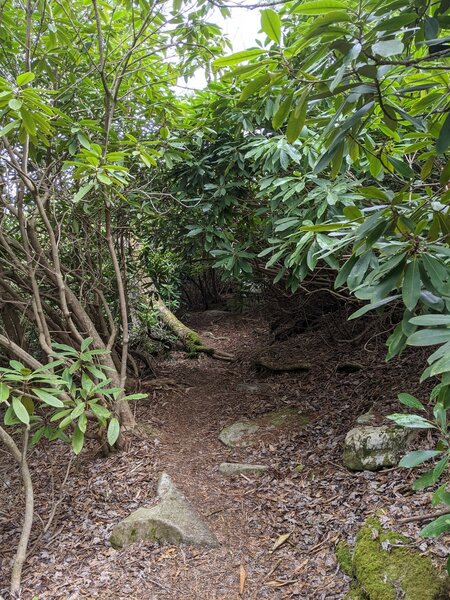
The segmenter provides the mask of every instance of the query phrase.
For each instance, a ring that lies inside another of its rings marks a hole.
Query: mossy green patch
[[[370,600],[397,600],[401,598],[405,600],[435,600],[446,598],[447,581],[440,576],[429,557],[420,554],[407,548],[408,539],[400,534],[384,531],[378,519],[369,519],[358,534],[353,555],[353,574],[364,597]]]
[[[347,575],[351,576],[353,571],[352,558],[352,551],[350,547],[346,542],[341,540],[338,543],[335,549],[335,553],[336,559],[342,571]]]
[[[367,596],[364,596],[364,595],[360,588],[356,585],[352,585],[349,591],[345,597],[344,600],[367,600]]]
[[[309,421],[308,417],[299,413],[295,407],[283,407],[283,408],[272,411],[257,419],[258,424],[262,426],[267,425],[271,425],[277,427],[290,424],[307,424]]]

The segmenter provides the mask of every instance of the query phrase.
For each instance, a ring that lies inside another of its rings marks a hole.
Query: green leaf
[[[248,50],[242,51],[217,59],[213,61],[212,66],[214,70],[218,70],[224,67],[231,66],[238,64],[247,60],[251,60],[261,55],[264,51],[262,49],[254,48]]]
[[[48,427],[44,426],[36,430],[31,439],[30,445],[36,445],[45,434]]]
[[[72,448],[75,454],[78,455],[81,451],[83,447],[84,443],[84,434],[81,430],[77,425],[74,429],[72,436]]]
[[[5,383],[1,382],[0,382],[0,403],[6,401],[9,397],[10,392],[9,388]]]
[[[413,408],[420,410],[425,410],[425,408],[421,402],[418,399],[411,395],[407,393],[399,393],[398,396],[399,401],[404,405]]]
[[[125,397],[122,399],[127,401],[134,400],[146,399],[148,398],[148,394],[138,393],[134,394],[133,394],[125,396]]]
[[[374,303],[369,304],[363,307],[350,315],[349,320],[357,318],[363,315],[372,310],[377,309],[391,302],[400,298],[400,295],[396,295],[385,298]]]
[[[450,370],[450,355],[446,354],[431,367],[430,371],[430,375],[433,376],[440,375],[443,373],[448,373]]]
[[[91,181],[85,185],[81,187],[80,187],[78,191],[74,197],[74,202],[78,202],[93,188],[95,184]]]
[[[412,311],[415,308],[420,297],[421,283],[418,259],[413,259],[406,267],[402,289],[402,298],[407,308]]]
[[[445,342],[450,341],[450,328],[448,329],[424,329],[416,332],[411,335],[408,339],[407,344],[411,346],[428,346],[440,344]]]
[[[64,407],[64,403],[52,393],[48,391],[41,388],[32,388],[32,392],[40,399],[46,404],[51,406],[58,407]]]
[[[439,154],[442,154],[446,151],[450,144],[450,112],[449,112],[441,128],[437,141],[436,145],[436,149]]]
[[[325,14],[331,11],[340,10],[347,11],[349,6],[345,3],[337,0],[314,0],[312,1],[305,2],[295,8],[293,11],[295,13],[309,16],[310,15],[320,15]]]
[[[398,16],[394,17],[389,16],[387,19],[380,22],[373,28],[373,31],[393,31],[397,32],[400,28],[413,22],[417,19],[417,13],[405,13]]]
[[[13,396],[12,401],[12,408],[15,414],[19,420],[23,423],[27,425],[29,424],[30,420],[29,414],[22,402],[20,397]]]
[[[82,341],[81,346],[80,348],[81,352],[85,352],[90,345],[92,344],[93,340],[93,338],[91,337],[87,337],[89,338],[86,338]]]
[[[8,426],[10,426],[20,424],[20,422],[15,415],[12,404],[10,405],[5,412],[4,417],[4,424]]]
[[[341,286],[346,282],[349,275],[358,259],[355,255],[352,255],[344,264],[341,268],[337,276],[335,281],[334,288],[336,289]]]
[[[21,100],[14,98],[10,100],[8,104],[11,109],[15,111],[17,111],[21,109],[23,103]]]
[[[16,82],[18,86],[23,86],[29,83],[35,79],[35,75],[30,72],[26,72],[21,74],[16,78]]]
[[[412,468],[417,466],[437,456],[443,452],[438,451],[428,450],[419,450],[417,451],[413,451],[404,456],[399,462],[399,466],[403,467]]]
[[[307,88],[301,96],[297,104],[291,112],[288,123],[286,131],[286,137],[289,143],[294,143],[297,139],[300,133],[304,126],[306,118],[307,110],[307,99],[309,92]]]
[[[72,412],[70,408],[69,409],[65,409],[61,411],[59,411],[55,413],[51,416],[50,421],[53,422],[61,419],[67,416]]]
[[[435,484],[436,481],[432,470],[422,475],[415,480],[412,486],[413,490],[417,491],[425,489],[425,488]]]
[[[427,315],[423,315],[412,318],[409,321],[411,324],[423,326],[444,325],[450,325],[450,315],[432,314]]]
[[[98,180],[102,183],[106,185],[110,185],[112,184],[112,180],[109,177],[102,173],[97,173],[96,176]]]
[[[104,420],[110,417],[111,414],[110,410],[103,406],[99,404],[92,402],[91,401],[90,406],[90,407],[92,411],[99,419]]]
[[[443,515],[439,517],[421,529],[419,533],[422,537],[429,538],[437,537],[442,534],[450,530],[450,513],[447,515]]]
[[[120,426],[119,421],[114,416],[110,421],[108,426],[107,435],[107,439],[110,446],[113,446],[116,442],[119,436],[120,430]]]
[[[393,421],[401,427],[410,428],[427,429],[436,428],[433,424],[422,417],[418,415],[398,413],[395,413],[387,416],[388,419]]]
[[[91,148],[91,144],[89,140],[81,131],[77,132],[77,136],[78,140],[83,147],[88,150],[92,149]]]
[[[264,33],[273,41],[279,44],[281,40],[281,23],[279,15],[273,10],[269,9],[261,10],[261,26]]]
[[[372,45],[372,51],[378,55],[386,58],[395,55],[401,54],[404,48],[404,44],[399,40],[394,39],[390,40],[380,41]]]
[[[245,101],[252,95],[256,92],[262,89],[270,80],[270,76],[268,74],[264,74],[257,77],[249,82],[242,90],[239,100],[241,102]],[[191,236],[196,235],[191,230],[190,234]]]
[[[284,122],[287,117],[292,103],[293,96],[290,94],[282,101],[278,109],[273,118],[272,123],[274,129],[278,129]]]
[[[87,423],[88,423],[86,414],[83,413],[79,418],[78,421],[78,427],[83,434],[86,432],[87,427]]]
[[[4,127],[0,130],[0,137],[6,136],[9,132],[16,128],[17,128],[20,123],[20,121],[16,120],[9,123]]]
[[[391,156],[388,156],[388,160],[399,174],[408,179],[411,179],[415,177],[415,173],[407,163],[401,160]]]
[[[72,421],[76,419],[85,412],[85,403],[83,402],[79,402],[76,407],[72,410],[71,415]]]

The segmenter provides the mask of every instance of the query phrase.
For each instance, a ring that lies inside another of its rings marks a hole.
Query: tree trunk
[[[165,324],[178,338],[182,343],[189,355],[195,357],[200,353],[204,353],[216,359],[232,362],[234,359],[233,355],[208,347],[197,332],[189,328],[180,321],[165,304],[163,300],[158,296],[155,293],[152,300],[152,305],[158,312],[162,320]]]

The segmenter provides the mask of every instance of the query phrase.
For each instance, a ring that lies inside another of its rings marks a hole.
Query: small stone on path
[[[225,476],[231,477],[235,476],[244,475],[259,475],[263,473],[268,470],[268,467],[264,465],[251,464],[243,463],[221,463],[219,466],[219,473]]]
[[[294,407],[283,407],[283,408],[269,412],[260,416],[253,420],[245,419],[235,422],[223,428],[219,435],[219,440],[227,446],[235,448],[245,448],[255,443],[258,439],[258,434],[266,432],[287,425],[305,425],[309,420],[307,416],[303,415]]]
[[[219,435],[219,440],[226,445],[230,447],[248,447],[251,443],[251,436],[260,429],[259,425],[250,421],[238,421],[222,429]]]
[[[184,496],[175,486],[168,474],[162,473],[159,480],[157,491],[159,502],[156,506],[149,508],[140,507],[115,526],[110,537],[111,544],[115,547],[122,547],[140,541],[158,541],[170,544],[178,544],[183,543],[193,545],[209,547],[218,547],[218,540]]]

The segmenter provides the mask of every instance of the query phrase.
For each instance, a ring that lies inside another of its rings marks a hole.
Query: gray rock
[[[219,440],[226,445],[230,447],[246,447],[252,444],[252,435],[260,429],[259,425],[251,421],[238,421],[222,429],[219,435]]]
[[[397,464],[405,449],[411,434],[408,430],[393,426],[386,425],[378,427],[367,425],[360,425],[350,430],[345,438],[343,459],[345,464],[349,469],[358,471],[363,470],[376,470],[385,467],[393,466]]]
[[[283,407],[283,408],[269,412],[253,420],[241,420],[223,428],[219,435],[219,440],[229,447],[244,448],[254,444],[258,439],[259,434],[290,424],[303,425],[309,422],[309,418],[302,414],[294,407]]]
[[[235,476],[244,475],[259,475],[266,471],[268,467],[264,465],[251,464],[243,463],[221,463],[219,466],[219,473],[225,476],[231,477]]]
[[[236,390],[242,392],[250,394],[255,394],[264,393],[264,388],[259,384],[249,384],[245,383],[243,384],[239,384],[236,386]]]
[[[373,424],[376,420],[376,415],[371,411],[373,410],[369,410],[369,411],[361,415],[356,419],[356,423],[359,425],[366,425]]]
[[[159,502],[156,506],[149,508],[142,507],[135,511],[115,526],[110,537],[111,544],[116,547],[122,547],[138,541],[158,541],[170,544],[178,544],[182,543],[201,546],[212,547],[218,546],[218,540],[184,496],[176,487],[168,475],[164,472],[159,479],[157,490]]]

